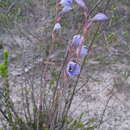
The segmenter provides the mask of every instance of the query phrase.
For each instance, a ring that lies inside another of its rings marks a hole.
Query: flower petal
[[[60,3],[62,6],[72,6],[73,0],[61,0]]]
[[[108,19],[108,18],[105,14],[101,13],[99,13],[95,15],[92,19],[94,21],[103,21]]]
[[[77,64],[76,63],[75,68],[73,72],[73,75],[77,75],[80,74],[80,66],[81,65]]]
[[[80,47],[82,48],[77,48],[76,52],[77,56],[87,56],[88,54],[88,49],[84,46]]]
[[[80,42],[83,36],[82,36],[79,34],[75,35],[74,34],[72,41],[72,45],[77,46],[81,45],[80,44]]]

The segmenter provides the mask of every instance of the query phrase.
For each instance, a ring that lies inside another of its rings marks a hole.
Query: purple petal
[[[77,75],[80,74],[80,65],[78,64],[76,64],[75,69],[73,72],[73,75]]]
[[[79,46],[82,36],[79,34],[75,35],[74,34],[72,41],[72,45],[77,46]]]
[[[87,56],[88,55],[88,49],[85,46],[82,46],[81,51],[80,48],[77,48],[77,54],[78,56]],[[80,51],[80,52],[79,52]]]
[[[60,3],[62,6],[72,6],[73,0],[61,0]]]
[[[108,18],[105,14],[101,13],[99,13],[95,15],[92,19],[94,21],[103,21],[108,19]]]

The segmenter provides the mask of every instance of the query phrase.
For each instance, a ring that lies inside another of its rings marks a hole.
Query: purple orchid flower
[[[81,69],[79,64],[73,61],[69,61],[67,65],[66,72],[69,76],[75,76],[80,74],[80,69]]]
[[[99,13],[95,15],[92,19],[92,21],[103,21],[108,20],[108,18],[105,14],[101,13]]]
[[[61,0],[60,3],[61,5],[65,7],[66,6],[67,6],[71,7],[73,2],[73,0]]]
[[[81,48],[77,48],[76,52],[77,54],[77,56],[82,56],[80,57],[84,56],[87,56],[88,54],[88,48],[87,50],[86,46],[82,46]]]
[[[60,15],[65,13],[71,10],[72,10],[72,8],[73,0],[61,0],[60,3],[63,7],[63,8],[59,13]]]
[[[80,45],[80,42],[83,37],[84,36],[82,36],[79,34],[75,35],[74,34],[72,41],[72,45],[75,46],[75,47]]]

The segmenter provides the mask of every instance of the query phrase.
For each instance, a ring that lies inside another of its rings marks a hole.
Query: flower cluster
[[[60,0],[58,4],[62,9],[60,7],[58,13],[57,11],[56,22],[54,26],[52,35],[52,39],[55,40],[57,36],[56,37],[56,32],[60,32],[62,27],[60,23],[60,22],[62,18],[64,13],[68,12],[73,9],[73,4],[74,2],[78,4],[77,5],[83,9],[85,18],[87,17],[86,21],[85,22],[83,26],[83,30],[81,34],[78,34],[74,35],[72,39],[69,43],[67,48],[68,48],[67,50],[69,54],[67,58],[66,68],[65,71],[66,73],[69,77],[79,75],[81,70],[80,63],[77,61],[81,61],[79,60],[83,58],[82,57],[88,56],[88,52],[89,52],[88,48],[84,45],[86,38],[90,28],[94,22],[99,21],[104,21],[108,19],[108,17],[103,13],[98,13],[93,17],[91,17],[89,13],[88,15],[87,9],[86,2],[85,4],[84,0]],[[86,16],[90,16],[89,17],[88,17]]]

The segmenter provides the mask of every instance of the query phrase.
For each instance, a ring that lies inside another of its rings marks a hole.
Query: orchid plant
[[[62,43],[61,38],[63,25],[62,24],[63,19],[70,11],[75,9],[75,6],[79,8],[83,11],[84,21],[82,28],[79,32],[74,34],[70,39],[66,45],[66,52],[63,59],[60,67],[55,66],[55,62],[52,63],[50,59],[54,59],[54,55],[48,56],[43,62],[43,67],[42,65],[43,71],[40,67],[41,74],[39,79],[36,72],[36,77],[34,77],[34,73],[24,73],[25,77],[22,83],[20,82],[22,98],[21,99],[22,104],[27,107],[22,107],[24,115],[20,114],[17,114],[17,110],[15,110],[15,106],[10,96],[9,89],[9,84],[8,80],[9,76],[8,71],[8,52],[6,49],[4,52],[4,63],[0,65],[0,76],[5,78],[4,90],[5,92],[3,97],[4,97],[6,111],[1,108],[0,111],[9,124],[10,127],[14,130],[43,130],[76,130],[84,127],[84,124],[81,123],[80,120],[74,120],[70,121],[69,115],[68,113],[74,96],[77,91],[76,87],[78,83],[83,67],[85,60],[90,54],[92,47],[92,42],[89,46],[85,45],[86,41],[88,43],[87,39],[90,29],[93,25],[94,22],[101,22],[109,19],[105,14],[100,12],[93,16],[92,17],[91,11],[88,11],[88,7],[85,0],[56,0],[56,11],[55,22],[54,26],[52,30],[52,40],[55,44],[55,41],[60,40],[60,43]],[[54,70],[57,69],[59,73]],[[96,128],[96,126],[89,128]],[[52,48],[50,47],[49,53]],[[38,81],[38,84],[35,82]],[[90,122],[88,121],[86,124]],[[41,63],[40,66],[41,68]],[[36,85],[36,90],[35,88]]]
[[[84,26],[83,24],[82,34],[78,34],[74,35],[72,39],[69,43],[67,48],[68,48],[67,50],[69,54],[67,57],[68,57],[65,71],[66,75],[70,77],[73,76],[79,75],[80,73],[80,63],[76,62],[79,61],[82,57],[87,56],[88,56],[90,51],[84,44],[85,40],[87,39],[87,35],[89,31],[90,28],[94,22],[99,21],[99,22],[107,20],[109,18],[103,13],[98,13],[93,17],[91,17],[87,10],[87,6],[84,0],[61,0],[57,2],[57,11],[56,22],[54,26],[52,36],[52,40],[56,40],[58,36],[56,32],[60,32],[62,27],[60,23],[65,13],[66,13],[72,10],[74,2],[81,8],[83,9],[85,19],[86,19]],[[69,55],[72,55],[71,53],[75,54],[72,56],[74,57],[69,58],[70,57]],[[62,6],[62,9],[59,7]]]
[[[65,120],[66,116],[67,116],[74,96],[76,91],[76,87],[78,83],[80,76],[82,70],[85,62],[85,60],[90,54],[92,47],[92,43],[88,46],[84,45],[87,41],[87,37],[90,30],[94,22],[100,22],[108,20],[108,18],[105,14],[100,12],[98,13],[94,16],[92,16],[91,11],[88,11],[88,8],[86,2],[83,0],[57,0],[56,7],[56,12],[55,23],[52,34],[52,41],[56,41],[59,39],[60,39],[59,33],[62,34],[62,30],[61,32],[63,26],[62,24],[62,20],[66,14],[67,15],[73,8],[73,10],[77,7],[82,8],[80,9],[84,12],[83,13],[85,21],[82,26],[82,30],[80,30],[80,33],[76,33],[69,41],[66,48],[67,48],[66,51],[63,64],[62,64],[58,78],[56,82],[56,86],[54,96],[55,97],[53,101],[55,104],[55,98],[61,99],[59,95],[67,95],[63,97],[65,97],[65,105],[61,106],[63,107],[62,119],[60,120]],[[71,93],[69,96],[69,92],[65,94],[68,88],[72,88]],[[75,5],[73,4],[77,4],[77,6],[73,6]],[[64,121],[62,124],[63,127],[64,123]],[[67,99],[68,102],[66,102]],[[65,80],[65,84],[64,82]]]

